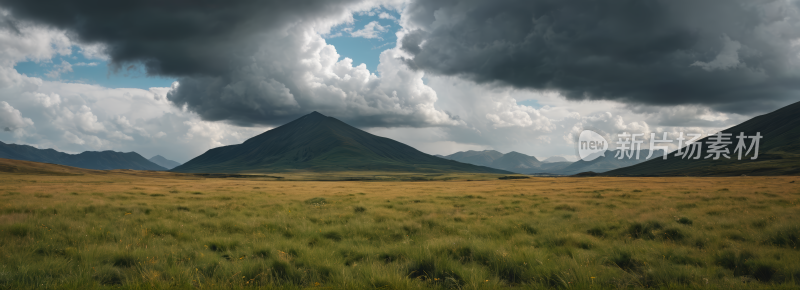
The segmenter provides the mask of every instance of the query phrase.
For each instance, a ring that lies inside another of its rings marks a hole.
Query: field
[[[518,180],[499,180],[494,176],[454,176],[411,179],[432,181],[292,181],[292,175],[284,178],[202,178],[190,175],[119,172],[101,174],[63,175],[35,175],[0,173],[0,289],[85,289],[117,288],[128,289],[312,288],[387,289],[426,288],[450,289],[541,288],[615,289],[620,288],[797,289],[800,284],[800,186],[796,177],[666,178],[561,178],[541,177]]]

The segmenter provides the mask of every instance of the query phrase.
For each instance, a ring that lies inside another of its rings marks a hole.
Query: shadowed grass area
[[[800,188],[793,177],[684,178],[537,178],[509,180],[400,182],[396,181],[289,181],[213,178],[207,179],[117,174],[69,176],[0,175],[0,289],[56,288],[63,289],[160,289],[283,288],[413,289],[578,288],[618,289],[625,288],[795,289],[800,286],[800,205]]]

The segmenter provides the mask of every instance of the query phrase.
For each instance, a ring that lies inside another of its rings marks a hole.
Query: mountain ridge
[[[71,154],[58,151],[51,149],[40,149],[27,145],[9,144],[0,141],[0,158],[56,164],[87,169],[102,170],[124,169],[143,170],[158,170],[162,171],[167,169],[146,159],[135,152],[120,152],[108,150],[104,151],[87,151],[77,154]]]

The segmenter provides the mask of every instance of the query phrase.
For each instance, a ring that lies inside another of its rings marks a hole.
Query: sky
[[[395,139],[430,154],[447,154],[467,150],[518,151],[541,159],[559,155],[575,161],[577,135],[588,128],[613,141],[619,133],[713,133],[800,100],[800,2],[785,0],[642,0],[632,1],[556,0],[378,0],[226,1],[118,1],[46,0],[42,1],[0,0],[0,141],[74,153],[109,150],[138,153],[147,158],[158,155],[183,163],[214,147],[236,144],[315,110],[377,135]]]

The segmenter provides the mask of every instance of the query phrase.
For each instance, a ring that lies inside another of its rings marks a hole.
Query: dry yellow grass
[[[800,184],[797,177],[667,178],[535,178],[520,180],[498,180],[489,175],[441,175],[425,177],[448,181],[311,181],[290,179],[315,179],[313,174],[282,175],[283,181],[267,178],[201,178],[190,175],[149,172],[118,171],[70,176],[0,174],[0,287],[16,288],[43,285],[65,288],[120,286],[127,288],[234,288],[256,286],[299,288],[322,286],[332,288],[404,288],[589,287],[612,288],[641,287],[732,288],[773,287],[794,288],[800,279],[800,256],[796,248],[800,210]],[[340,176],[385,176],[389,179],[403,179],[408,175],[349,173]]]

